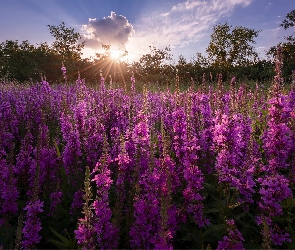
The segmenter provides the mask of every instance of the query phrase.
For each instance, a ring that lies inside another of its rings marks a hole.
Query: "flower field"
[[[0,240],[4,248],[27,249],[70,248],[93,249],[97,248],[112,249],[124,248],[143,249],[191,248],[196,249],[244,249],[295,248],[295,201],[293,197],[295,170],[295,88],[286,91],[282,86],[278,75],[269,91],[257,86],[253,91],[243,84],[237,85],[233,79],[229,89],[224,88],[220,78],[217,87],[190,88],[186,91],[162,91],[152,92],[144,89],[141,93],[133,89],[129,92],[119,88],[106,88],[103,81],[97,89],[87,87],[80,78],[74,85],[51,86],[45,81],[29,87],[0,83]]]

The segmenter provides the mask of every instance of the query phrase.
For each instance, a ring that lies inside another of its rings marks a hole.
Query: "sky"
[[[206,49],[209,44],[214,25],[227,23],[233,27],[240,26],[261,31],[256,39],[255,47],[261,58],[265,58],[265,51],[284,40],[284,36],[291,34],[293,30],[284,30],[280,25],[288,13],[295,8],[295,0],[0,0],[0,43],[9,40],[16,40],[20,41],[28,40],[30,44],[37,45],[43,42],[52,43],[55,39],[50,35],[47,25],[58,25],[64,22],[68,28],[73,28],[82,35],[85,45],[83,52],[84,57],[94,56],[101,48],[101,44],[111,45],[112,49],[122,49],[128,52],[128,61],[137,61],[143,54],[150,53],[149,45],[160,49],[170,46],[173,57],[176,63],[180,54],[190,62],[198,52],[206,57]]]

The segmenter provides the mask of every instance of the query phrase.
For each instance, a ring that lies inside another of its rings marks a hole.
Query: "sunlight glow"
[[[115,61],[118,61],[122,59],[122,56],[123,54],[121,50],[111,50],[110,53],[111,58]]]

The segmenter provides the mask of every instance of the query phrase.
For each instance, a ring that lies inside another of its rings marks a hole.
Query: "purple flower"
[[[236,77],[233,77],[231,80],[230,84],[233,85],[237,84],[236,83]]]
[[[127,190],[125,190],[125,184],[128,183],[132,182],[131,174],[132,172],[132,168],[133,166],[131,158],[129,156],[126,151],[125,144],[124,142],[124,147],[123,152],[119,154],[116,160],[118,161],[118,177],[116,183],[117,189],[120,190],[122,196],[123,194],[124,195]],[[121,198],[125,199],[122,197],[121,197]]]
[[[87,117],[87,103],[83,100],[81,101],[79,101],[74,108],[74,116],[75,122],[77,126],[77,128],[80,134],[82,134],[86,132],[85,129],[85,125]]]
[[[83,219],[79,219],[78,228],[75,232],[77,243],[81,246],[83,250],[91,249],[95,249],[95,242],[96,232],[94,228],[90,223],[93,218],[89,218],[85,216],[85,218]]]
[[[61,70],[64,78],[65,80],[67,78],[66,73],[66,67],[62,66]]]
[[[161,206],[160,191],[163,185],[162,181],[163,181],[161,173],[158,167],[154,167],[153,169],[146,169],[139,177],[139,183],[138,191],[135,197],[134,210],[134,216],[135,220],[130,230],[130,243],[132,248],[140,248],[149,249],[154,247],[154,245],[160,242],[160,237],[159,233],[161,230],[161,221],[160,210]]]
[[[65,145],[64,149],[62,153],[62,158],[64,166],[66,173],[68,177],[68,183],[77,189],[79,180],[82,181],[81,177],[82,177],[80,173],[83,171],[81,164],[82,149],[79,132],[77,128],[77,124],[74,124],[70,116],[62,113],[60,118],[61,122],[61,129]]]
[[[260,214],[256,218],[258,224],[263,226],[263,223],[266,223],[269,229],[272,242],[276,245],[281,245],[285,240],[289,242],[288,235],[272,220],[276,217],[282,215],[283,212],[281,202],[288,198],[292,198],[292,192],[289,186],[289,180],[284,176],[280,174],[282,169],[287,169],[294,153],[295,144],[294,143],[294,133],[289,126],[292,119],[290,103],[287,97],[279,93],[279,88],[274,92],[274,97],[269,100],[268,118],[267,127],[264,133],[263,142],[263,148],[268,161],[262,169],[262,175],[258,180],[261,186],[259,191],[261,198],[258,204]],[[280,76],[278,76],[275,87],[279,87],[280,83]],[[262,226],[262,234],[265,234],[265,230]]]
[[[291,156],[294,151],[295,145],[293,138],[293,133],[288,125],[291,120],[291,109],[289,105],[288,100],[286,97],[287,96],[279,95],[269,100],[270,105],[269,110],[267,129],[264,135],[264,149],[268,160],[268,164],[264,167],[266,172],[276,173],[277,169],[289,167],[288,160]]]
[[[209,96],[205,95],[203,95],[199,97],[201,102],[199,107],[202,119],[201,118],[201,123],[199,127],[195,129],[197,130],[201,130],[200,139],[199,138],[200,150],[200,154],[198,162],[201,163],[199,166],[205,166],[201,169],[210,173],[213,171],[215,154],[214,155],[213,144],[213,139],[214,121],[213,119],[211,107],[209,101],[210,101]]]
[[[100,81],[101,85],[104,85],[105,80],[104,77],[101,76]]]
[[[82,190],[79,190],[75,191],[75,192],[73,196],[73,200],[71,206],[71,212],[69,213],[73,214],[76,211],[81,209],[83,205],[83,192]]]
[[[280,234],[284,235],[288,235],[278,228],[278,225],[274,224],[272,220],[275,217],[282,215],[282,207],[280,203],[284,200],[292,197],[292,192],[289,186],[289,182],[284,176],[277,174],[273,175],[267,175],[258,179],[261,186],[259,193],[261,194],[261,199],[258,203],[260,214],[256,218],[258,224],[261,225],[265,222],[273,233],[271,234],[271,238],[274,244],[278,244],[275,242],[279,242],[281,244],[282,241],[278,241],[276,232],[280,231]]]
[[[109,205],[109,192],[111,185],[113,182],[110,175],[111,175],[109,168],[111,161],[110,157],[107,155],[103,155],[100,160],[97,164],[94,173],[95,175],[92,181],[96,183],[97,191],[96,198],[93,204],[94,212],[95,215],[93,225],[94,223],[94,228],[96,233],[98,246],[103,249],[118,248],[118,230],[111,222],[112,212]]]
[[[186,154],[187,146],[187,128],[186,115],[183,109],[179,108],[172,113],[173,125],[173,136],[174,134],[173,141],[173,148],[175,152],[177,157],[181,160],[184,156]]]
[[[227,220],[227,224],[228,226],[227,231],[227,235],[223,237],[223,239],[222,241],[218,241],[218,245],[217,250],[221,250],[238,249],[245,249],[243,246],[242,241],[243,243],[244,239],[242,235],[237,228],[235,224],[234,220]]]
[[[8,164],[7,163],[5,159],[0,159],[0,167],[1,165],[0,172],[0,199],[2,206],[1,204],[0,214],[4,214],[8,213],[13,214],[17,213],[18,210],[17,199],[19,195],[19,191],[17,189],[17,180],[14,176],[16,172],[16,171],[15,167]]]
[[[285,242],[292,242],[292,239],[290,238],[290,234],[289,234],[285,232],[276,225],[274,227],[270,229],[270,235],[272,240],[275,246],[276,245],[280,245],[280,246]]]
[[[78,229],[74,231],[77,242],[83,250],[94,249],[95,249],[95,243],[96,233],[94,227],[90,224],[92,219],[94,218],[88,218],[86,215],[85,218],[81,219],[81,218],[79,219],[78,228]]]
[[[284,176],[277,174],[276,175],[268,176],[262,177],[264,178],[259,178],[258,181],[260,183],[261,187],[259,192],[261,195],[261,200],[258,205],[259,205],[260,211],[265,215],[269,217],[273,217],[278,216],[282,214],[282,208],[280,204],[284,199],[292,197],[292,193],[289,187],[289,182]],[[262,220],[258,220],[258,224],[260,224]],[[260,218],[260,216],[257,217]]]
[[[42,212],[43,212],[42,206],[43,208],[44,203],[39,200],[35,200],[37,201],[30,201],[26,207],[24,209],[26,212],[24,224],[24,226],[22,230],[23,236],[22,246],[26,249],[28,249],[35,248],[37,243],[39,243],[41,239],[41,237],[38,233],[42,230],[40,219],[38,218],[38,214]]]
[[[66,68],[63,66],[61,69],[63,73],[66,72]]]
[[[183,194],[187,208],[187,213],[192,215],[194,220],[198,225],[200,227],[202,227],[209,224],[209,220],[204,218],[203,212],[204,206],[201,202],[205,199],[200,195],[200,192],[203,188],[204,177],[202,173],[198,168],[197,166],[188,166],[184,171],[184,177],[187,183],[187,185],[183,192]]]
[[[55,210],[58,205],[59,204],[61,203],[63,194],[61,191],[55,191],[57,192],[52,192],[50,195],[50,210],[49,215],[52,216],[54,214]]]
[[[95,167],[95,166],[99,159],[102,153],[103,143],[103,136],[105,132],[105,126],[101,123],[98,121],[96,117],[91,117],[85,121],[85,131],[88,131],[84,134],[84,138],[83,141],[84,145],[83,145],[86,156],[87,164],[89,165],[91,172]]]
[[[147,116],[141,110],[137,116],[138,123],[134,126],[134,128],[132,132],[132,140],[135,145],[135,151],[138,164],[135,166],[136,168],[137,173],[139,176],[145,172],[148,167],[148,166],[150,159],[150,132],[149,130]]]
[[[252,195],[254,192],[254,188],[255,184],[253,176],[254,172],[254,166],[248,162],[250,156],[248,148],[250,144],[250,137],[251,131],[250,120],[245,118],[239,114],[235,114],[231,117],[225,114],[222,115],[217,117],[215,123],[214,137],[215,147],[217,153],[215,169],[218,174],[219,182],[227,184],[237,188],[241,196],[239,200],[248,203],[253,203]]]

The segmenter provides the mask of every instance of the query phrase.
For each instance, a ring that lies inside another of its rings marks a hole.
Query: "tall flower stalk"
[[[29,172],[30,172],[31,188],[28,192],[28,196],[30,200],[28,201],[24,211],[26,211],[24,223],[24,226],[22,230],[23,235],[22,246],[26,249],[31,248],[35,248],[37,243],[40,243],[41,237],[39,234],[40,230],[42,229],[40,219],[38,216],[39,213],[43,212],[43,208],[44,202],[41,202],[39,198],[38,199],[39,193],[39,185],[40,167],[40,163],[38,159],[34,164],[30,165]],[[37,159],[39,153],[39,149],[37,149]]]
[[[90,179],[90,172],[89,167],[86,167],[84,186],[84,193],[83,197],[84,201],[83,210],[84,218],[80,218],[78,224],[78,228],[75,232],[76,238],[80,249],[95,249],[96,242],[95,239],[95,230],[93,225],[94,217],[90,203],[92,199],[92,191]]]
[[[26,212],[24,220],[24,226],[22,230],[23,235],[22,246],[26,249],[31,249],[36,248],[36,244],[40,243],[41,237],[39,233],[42,228],[40,219],[38,216],[38,214],[43,212],[44,201],[41,202],[39,199],[37,200],[30,201],[24,209],[25,213]]]
[[[92,178],[92,182],[95,182],[97,191],[96,193],[96,197],[93,203],[94,215],[95,216],[93,224],[96,235],[97,246],[102,249],[111,249],[118,248],[118,230],[115,226],[111,221],[112,215],[112,210],[110,209],[109,198],[109,193],[111,185],[114,182],[111,178],[111,173],[109,167],[111,160],[109,156],[105,153],[101,158],[97,164],[93,172],[95,178]]]
[[[259,192],[261,196],[258,205],[260,209],[260,213],[257,217],[257,223],[262,226],[262,235],[265,234],[264,229],[268,228],[270,235],[270,239],[269,246],[272,242],[275,245],[281,245],[285,242],[290,242],[290,235],[283,230],[274,220],[278,216],[282,215],[283,213],[281,202],[288,198],[292,198],[292,192],[289,186],[289,181],[283,173],[288,168],[292,154],[294,154],[294,149],[293,132],[288,125],[291,120],[291,111],[287,97],[281,93],[281,87],[283,80],[281,76],[282,58],[282,54],[281,47],[278,47],[277,51],[276,66],[275,70],[277,74],[274,79],[272,98],[269,100],[268,119],[266,130],[263,139],[263,146],[267,161],[262,170],[262,176],[257,180],[261,186]],[[263,226],[265,224],[268,226]]]

